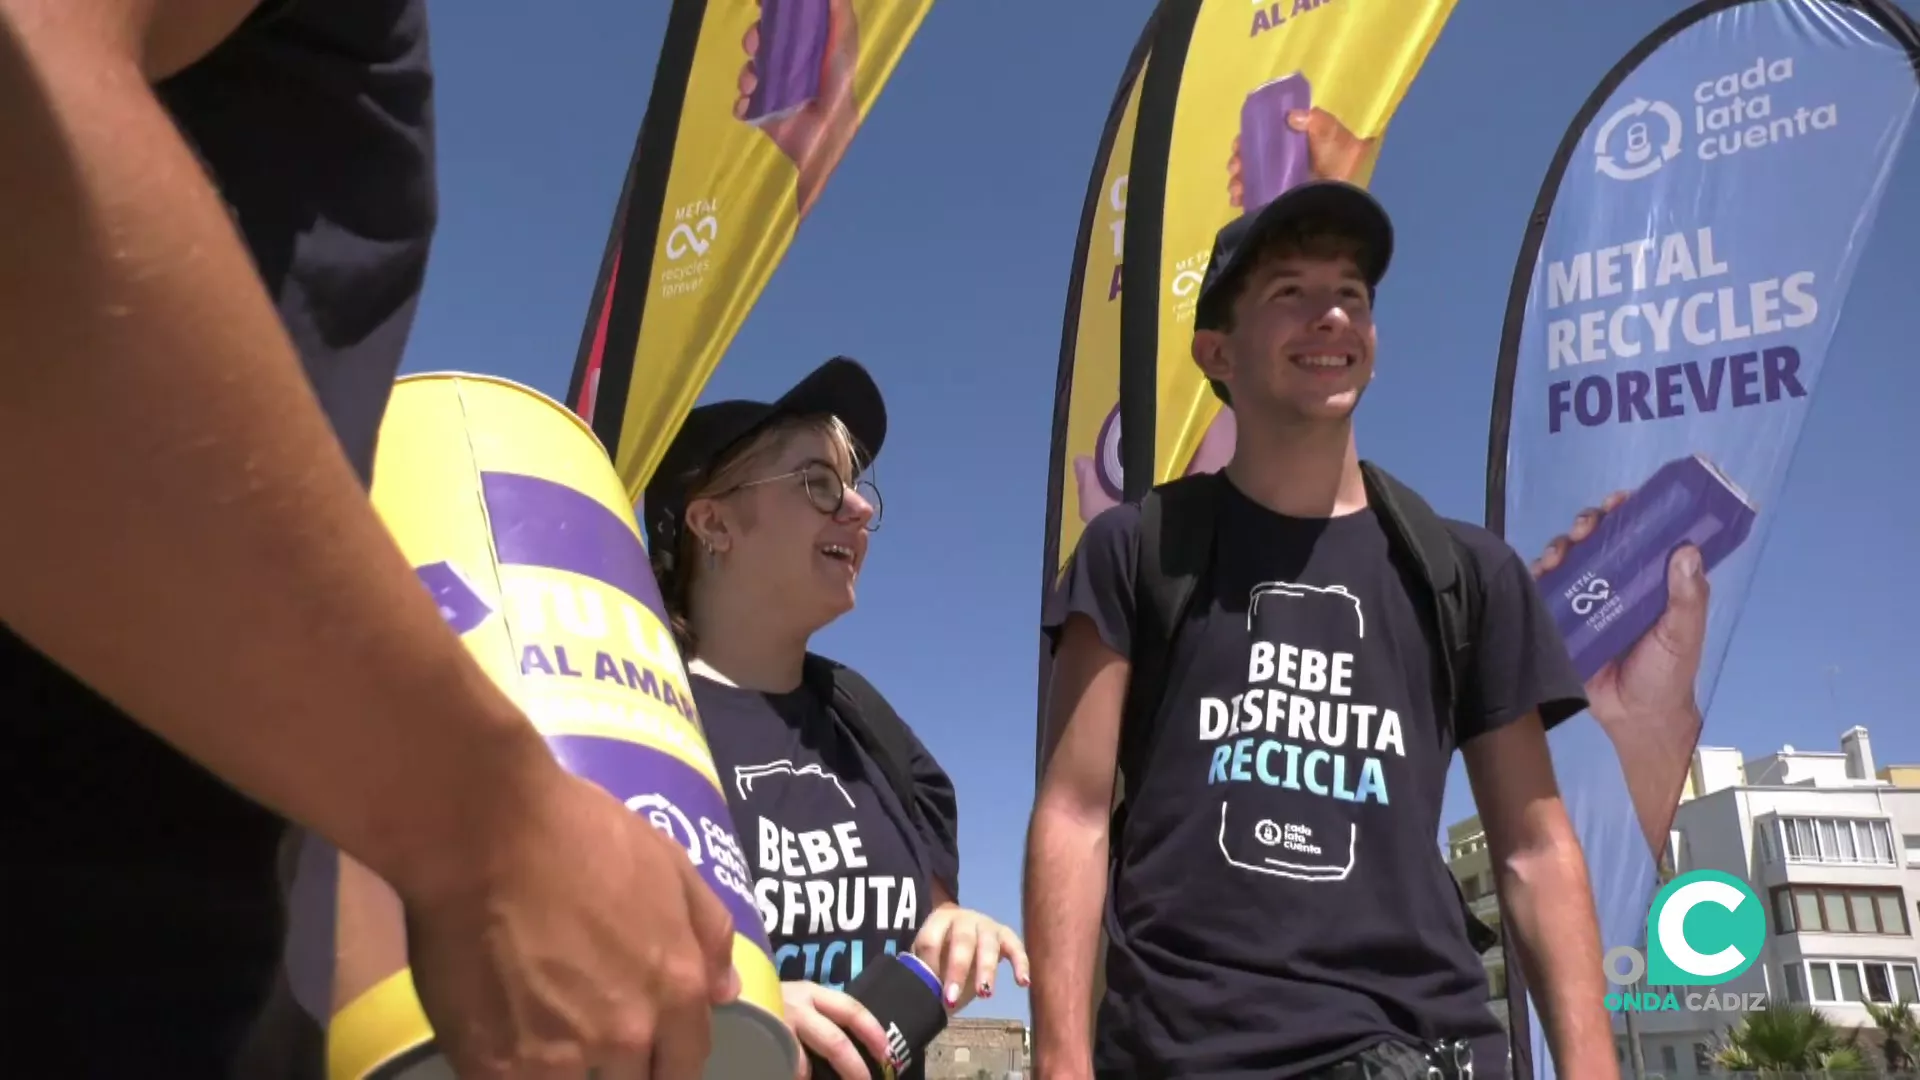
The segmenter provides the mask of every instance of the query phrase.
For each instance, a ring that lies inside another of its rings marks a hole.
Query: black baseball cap
[[[779,420],[825,415],[837,417],[848,429],[865,464],[877,457],[888,427],[885,406],[877,385],[863,366],[848,357],[835,357],[821,365],[775,401],[728,400],[698,407],[690,412],[654,473],[644,493],[643,514],[650,550],[670,561],[690,491],[722,457]]]
[[[1385,275],[1393,250],[1393,228],[1384,207],[1369,193],[1359,186],[1339,181],[1312,181],[1292,187],[1259,209],[1235,219],[1218,231],[1196,304],[1195,329],[1216,329],[1224,323],[1232,296],[1244,274],[1275,235],[1290,226],[1306,221],[1320,222],[1356,240],[1360,244],[1359,269],[1371,291]]]

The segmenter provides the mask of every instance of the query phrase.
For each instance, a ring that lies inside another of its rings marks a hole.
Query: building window
[[[1694,1043],[1693,1048],[1694,1069],[1696,1073],[1705,1074],[1713,1071],[1713,1057],[1709,1045],[1705,1043]]]
[[[1886,819],[1779,817],[1773,827],[1779,830],[1779,844],[1786,854],[1786,862],[1888,865],[1896,865],[1891,825]]]
[[[1676,1072],[1678,1068],[1677,1054],[1674,1047],[1670,1044],[1661,1046],[1661,1059],[1664,1070],[1669,1074]]]
[[[1902,891],[1897,887],[1877,887],[1810,885],[1779,886],[1772,890],[1776,932],[1782,934],[1798,932],[1847,933],[1910,936]]]
[[[1788,1001],[1797,1004],[1805,1004],[1808,1000],[1802,965],[1796,963],[1783,965],[1783,973]]]
[[[1870,960],[1809,960],[1802,964],[1785,965],[1789,1001],[1809,1001],[1814,1004],[1841,1004],[1869,1002],[1888,1004],[1903,1000],[1920,1000],[1920,978],[1913,963]],[[1804,966],[1805,983],[1800,982]]]

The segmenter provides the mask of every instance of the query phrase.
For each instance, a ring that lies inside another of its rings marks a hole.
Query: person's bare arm
[[[1062,626],[1049,689],[1048,724],[1058,735],[1044,768],[1029,832],[1024,891],[1024,924],[1035,977],[1030,999],[1035,1029],[1036,1075],[1046,1080],[1091,1077],[1092,993],[1108,870],[1109,834],[1122,707],[1130,673],[1128,661],[1103,643],[1089,617],[1075,613]]]
[[[1558,1073],[1569,1080],[1617,1080],[1619,1075],[1611,1025],[1602,1001],[1607,991],[1592,893],[1584,856],[1559,793],[1540,716],[1532,714],[1471,740],[1462,748],[1467,771],[1489,846],[1499,896],[1534,1000],[1539,1004]]]
[[[0,445],[0,620],[161,737],[250,796],[317,830],[407,892],[427,888],[517,802],[511,796],[557,769],[535,734],[448,629],[374,512],[304,378],[297,358],[222,202],[150,89],[150,81],[186,65],[237,27],[252,5],[240,0],[0,0]]]

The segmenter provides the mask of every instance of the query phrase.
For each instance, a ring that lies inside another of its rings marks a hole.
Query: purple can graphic
[[[1311,89],[1305,77],[1298,72],[1259,86],[1248,95],[1242,107],[1240,135],[1240,160],[1243,210],[1252,214],[1282,193],[1310,178],[1306,134],[1292,129],[1286,121],[1290,112],[1311,107]]]
[[[830,30],[829,0],[760,0],[758,47],[753,61],[757,81],[743,119],[756,124],[782,119],[818,98]]]
[[[1630,648],[1658,621],[1668,604],[1668,564],[1673,553],[1683,545],[1695,545],[1708,572],[1726,559],[1750,536],[1757,510],[1742,490],[1708,459],[1695,455],[1668,462],[1602,520],[1588,537],[1568,550],[1562,563],[1538,582],[1583,683]]]

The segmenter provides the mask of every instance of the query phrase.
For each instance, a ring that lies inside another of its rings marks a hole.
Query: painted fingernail
[[[979,996],[984,998],[992,996],[992,985],[983,983],[979,989]]]
[[[951,983],[947,986],[946,993],[947,1001],[949,1005],[957,1003],[961,993],[960,988],[957,983]]]

